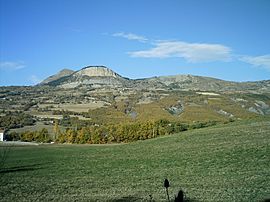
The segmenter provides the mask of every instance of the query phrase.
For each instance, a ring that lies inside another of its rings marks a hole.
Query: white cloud
[[[0,69],[3,70],[12,70],[10,71],[14,70],[17,70],[25,68],[25,63],[20,61],[21,62],[4,61],[6,62],[0,62]]]
[[[157,58],[161,58],[176,57],[183,58],[189,62],[193,62],[194,63],[199,62],[222,61],[227,61],[231,59],[231,49],[228,47],[223,45],[217,44],[194,43],[190,43],[179,41],[162,41],[154,44],[156,46],[153,48],[148,50],[129,52],[130,56],[134,57]]]
[[[270,54],[266,55],[258,56],[244,56],[239,59],[240,60],[244,62],[248,63],[255,66],[264,68],[270,70]]]
[[[113,36],[116,37],[120,37],[125,38],[129,40],[135,40],[140,42],[144,42],[148,41],[148,39],[142,36],[137,35],[132,33],[128,33],[121,32],[117,33],[114,33]]]
[[[35,85],[41,82],[42,80],[35,75],[31,75],[29,78],[29,81],[34,85]]]
[[[224,62],[233,61],[241,61],[252,65],[258,67],[264,68],[270,70],[270,54],[258,56],[249,56],[233,55],[230,47],[221,44],[199,43],[190,43],[182,41],[162,40],[151,40],[142,36],[131,33],[118,32],[111,36],[125,38],[129,40],[134,40],[145,43],[155,46],[146,50],[133,51],[128,53],[131,57],[146,58],[169,58],[174,57],[181,58],[191,63],[208,62],[220,61]]]

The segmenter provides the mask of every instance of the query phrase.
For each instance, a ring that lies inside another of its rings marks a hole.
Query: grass
[[[28,131],[39,131],[43,129],[43,128],[47,129],[49,134],[52,136],[54,135],[53,129],[54,125],[47,125],[42,122],[36,122],[36,124],[32,126],[25,126],[21,128],[10,129],[9,131],[10,133],[13,132],[22,133]],[[60,130],[63,131],[66,129],[65,127],[61,126],[59,126]]]
[[[20,146],[12,147],[6,163],[0,174],[0,201],[138,201],[148,201],[150,193],[156,201],[166,201],[165,191],[163,187],[164,178],[168,178],[171,183],[169,190],[171,198],[182,188],[191,201],[260,201],[270,196],[270,156],[270,120],[266,119],[241,121],[209,128],[198,129],[177,134],[129,144],[111,145],[56,145]]]
[[[57,108],[56,106],[56,110],[66,110],[76,112],[88,112],[89,109],[95,109],[103,107],[105,104],[105,103],[101,101],[96,101],[98,102],[90,102],[86,104],[77,104],[79,103],[73,104],[59,104]]]
[[[10,132],[14,132],[21,133],[28,131],[35,131],[43,129],[43,128],[47,129],[50,134],[54,133],[53,132],[53,125],[45,125],[45,124],[41,122],[37,122],[35,125],[31,126],[25,126],[21,128],[10,129]]]

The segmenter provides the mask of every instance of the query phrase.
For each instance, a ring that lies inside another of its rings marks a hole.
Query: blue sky
[[[249,81],[270,79],[270,0],[131,0],[14,0],[0,0],[0,85],[32,85],[64,68],[77,70],[89,65],[105,65],[123,76],[131,78],[142,78],[163,75],[188,74],[207,76],[234,81]]]

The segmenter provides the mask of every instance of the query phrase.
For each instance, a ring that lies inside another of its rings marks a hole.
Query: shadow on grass
[[[184,202],[201,202],[199,200],[187,198],[188,199],[184,199]]]
[[[127,197],[123,197],[119,199],[113,199],[109,201],[112,202],[125,202],[129,201],[130,202],[134,202],[143,201],[143,198],[141,198],[134,196],[125,196]]]
[[[17,172],[32,171],[40,169],[42,169],[42,164],[33,164],[29,165],[25,165],[13,167],[5,168],[4,167],[1,171],[0,169],[0,173],[10,173]]]
[[[148,200],[150,199],[141,198],[134,196],[128,196],[124,197],[121,197],[123,198],[109,200],[109,202],[132,202],[147,201],[155,202],[156,201],[161,201],[158,199],[152,199]],[[201,202],[195,199],[187,198],[182,201],[184,202]],[[177,202],[177,200],[172,200],[171,198],[170,202]]]

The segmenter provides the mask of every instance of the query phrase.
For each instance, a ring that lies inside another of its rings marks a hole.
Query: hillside
[[[270,192],[269,164],[270,126],[269,119],[242,121],[225,125],[184,132],[170,136],[166,136],[150,140],[129,144],[84,146],[80,145],[60,145],[12,146],[4,169],[0,171],[0,184],[4,185],[0,190],[1,201],[93,201],[150,201],[150,194],[155,201],[166,201],[165,191],[163,187],[164,178],[168,178],[171,184],[169,191],[171,198],[182,188],[191,201],[221,201],[225,202],[238,201],[262,201],[268,197]]]
[[[54,81],[58,80],[71,75],[71,74],[75,72],[73,70],[65,69],[64,69],[62,70],[56,74],[49,77],[44,80],[39,84],[41,85],[45,85],[53,82]]]
[[[57,119],[63,133],[68,128],[76,128],[75,134],[85,128],[99,126],[104,129],[94,130],[100,135],[98,139],[102,142],[119,141],[118,137],[112,137],[113,132],[107,132],[107,128],[124,128],[120,134],[124,133],[126,127],[135,127],[137,131],[133,138],[127,137],[120,139],[124,141],[145,138],[142,134],[138,134],[138,128],[144,126],[150,131],[163,134],[173,132],[172,127],[162,126],[167,131],[158,130],[160,123],[166,123],[179,129],[178,125],[184,124],[190,128],[219,123],[224,123],[270,115],[270,81],[246,82],[242,83],[225,81],[213,78],[187,75],[166,76],[132,80],[123,77],[104,66],[89,66],[77,71],[65,70],[47,79],[37,86],[20,86],[0,87],[0,127],[8,129],[12,132],[21,133],[28,130],[33,131],[45,128],[50,132],[51,140],[55,138],[54,125]],[[82,136],[79,142],[100,142],[97,140],[90,140],[88,136],[82,140]],[[111,140],[101,137],[105,134],[113,139]],[[70,142],[77,141],[73,137]]]

